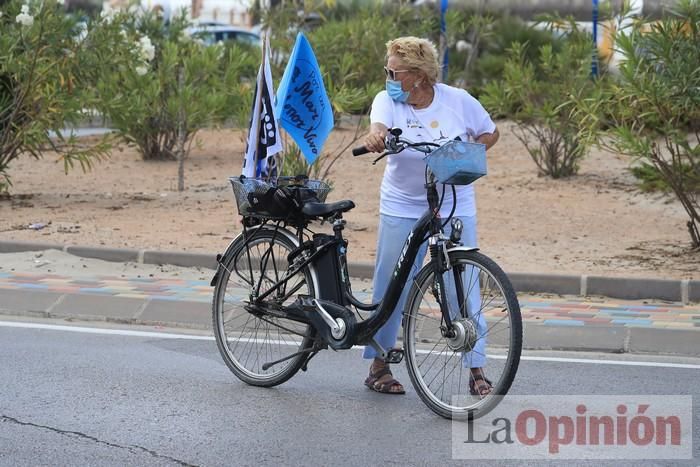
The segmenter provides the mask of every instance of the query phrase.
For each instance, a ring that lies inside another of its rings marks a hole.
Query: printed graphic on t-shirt
[[[415,129],[419,128],[423,128],[423,127],[419,120],[410,118],[406,118],[406,128]]]
[[[446,142],[451,139],[448,136],[444,135],[442,130],[440,130],[439,134],[439,138],[434,140],[433,142],[438,143],[442,143]],[[459,136],[456,137],[459,138]]]

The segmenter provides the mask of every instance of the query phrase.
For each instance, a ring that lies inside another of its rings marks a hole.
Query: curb
[[[700,280],[677,280],[646,278],[634,278],[523,273],[508,273],[516,292],[546,293],[583,296],[592,295],[629,300],[656,299],[683,303],[700,302]],[[115,262],[136,262],[146,264],[168,264],[185,267],[201,267],[211,269],[216,269],[215,253],[194,253],[170,251],[128,249],[67,245],[33,242],[0,240],[0,253],[9,253],[55,249],[77,256]],[[361,279],[372,279],[374,264],[365,262],[348,264],[350,276]]]
[[[134,325],[163,326],[186,329],[211,330],[211,302],[179,301],[151,298],[114,297],[101,295],[60,293],[35,290],[0,290],[0,315],[44,319],[56,319],[70,321],[91,321]],[[667,329],[614,326],[579,327],[573,326],[549,326],[531,321],[525,321],[523,349],[532,350],[577,351],[611,353],[645,353],[683,356],[688,357],[700,357],[700,347],[696,345],[699,331],[688,329]]]

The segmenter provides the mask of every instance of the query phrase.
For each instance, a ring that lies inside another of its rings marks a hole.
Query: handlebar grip
[[[352,149],[352,152],[353,156],[358,156],[369,153],[370,151],[363,145],[364,146],[357,147]]]

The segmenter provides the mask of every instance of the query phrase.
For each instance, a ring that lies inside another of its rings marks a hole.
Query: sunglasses
[[[396,74],[399,73],[408,72],[411,70],[393,70],[385,66],[384,65],[384,70],[387,77],[391,80],[396,80]]]

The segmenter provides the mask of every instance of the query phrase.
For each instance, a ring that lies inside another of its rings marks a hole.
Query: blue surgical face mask
[[[388,94],[393,100],[404,103],[408,100],[409,92],[403,91],[401,81],[392,80],[386,79],[386,90]]]

